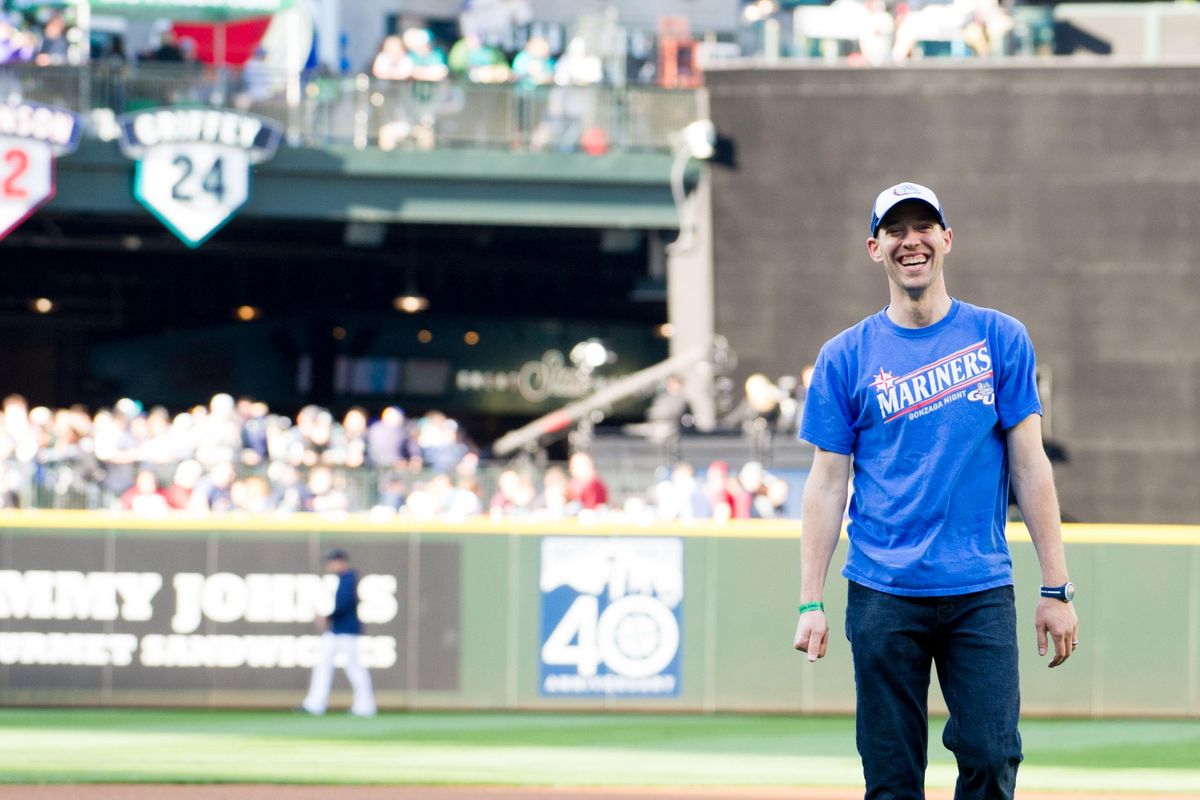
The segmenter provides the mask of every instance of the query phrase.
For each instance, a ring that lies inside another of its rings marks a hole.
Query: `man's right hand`
[[[794,642],[794,649],[807,653],[808,661],[813,662],[825,656],[828,640],[828,627],[825,612],[818,610],[812,610],[800,615]]]

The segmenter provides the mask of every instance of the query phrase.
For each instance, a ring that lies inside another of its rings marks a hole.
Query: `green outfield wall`
[[[383,709],[449,708],[728,711],[827,713],[853,710],[853,676],[841,624],[846,582],[832,576],[826,602],[833,625],[828,657],[813,665],[791,649],[799,575],[799,522],[641,524],[593,519],[521,523],[482,519],[450,523],[314,516],[144,519],[100,512],[6,512],[0,515],[0,702],[10,705],[49,704],[291,707],[303,694],[319,638],[314,624],[331,587],[319,574],[320,554],[334,544],[349,549],[360,574],[360,607],[368,627],[360,643]],[[1034,551],[1021,524],[1010,526],[1018,596],[1024,710],[1029,714],[1096,716],[1154,715],[1200,717],[1200,528],[1180,526],[1066,526],[1064,533],[1081,622],[1080,649],[1066,665],[1051,671],[1036,653],[1033,620],[1039,577]]]

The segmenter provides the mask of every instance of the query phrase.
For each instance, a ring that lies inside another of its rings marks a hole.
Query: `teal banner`
[[[90,8],[95,14],[130,15],[187,20],[219,21],[239,18],[271,15],[290,8],[294,0],[90,0]]]

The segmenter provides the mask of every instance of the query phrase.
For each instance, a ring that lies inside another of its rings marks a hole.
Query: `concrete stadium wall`
[[[1195,254],[1195,200],[1200,191],[1200,68],[998,63],[974,66],[946,62],[883,70],[814,67],[709,71],[713,120],[727,144],[725,162],[713,166],[713,195],[716,326],[738,353],[740,378],[759,370],[773,376],[798,373],[826,339],[887,304],[886,278],[865,252],[870,203],[882,188],[907,178],[936,188],[956,235],[946,269],[948,288],[958,298],[1011,313],[1027,324],[1047,375],[1052,414],[1046,433],[1066,455],[1055,467],[1065,515],[1078,521],[1184,523],[1200,521],[1200,494],[1192,488],[1200,468],[1200,351],[1191,327],[1200,314],[1200,273]]]
[[[853,710],[853,681],[848,647],[841,630],[846,583],[833,574],[826,600],[832,625],[828,657],[813,666],[791,649],[799,578],[799,524],[760,522],[720,525],[610,524],[602,521],[413,523],[356,519],[137,520],[90,512],[1,513],[0,522],[0,704],[43,704],[291,707],[303,696],[315,647],[312,599],[321,552],[332,544],[348,548],[361,574],[361,609],[370,618],[364,644],[381,708],[588,709],[839,713]],[[1127,715],[1200,716],[1200,527],[1068,526],[1065,534],[1081,623],[1081,648],[1067,664],[1051,672],[1036,654],[1033,619],[1039,581],[1035,555],[1022,527],[1009,530],[1016,571],[1024,710],[1035,715],[1122,716]],[[586,685],[588,656],[595,679],[618,681],[602,692],[547,691],[548,686]],[[556,651],[576,665],[548,664]],[[349,703],[343,690],[333,708]]]

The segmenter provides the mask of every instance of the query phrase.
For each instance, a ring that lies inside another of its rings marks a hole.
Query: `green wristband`
[[[806,603],[802,604],[798,607],[799,614],[803,614],[810,611],[819,611],[824,612],[824,604],[820,601]]]

